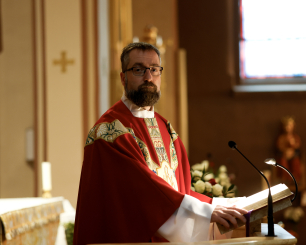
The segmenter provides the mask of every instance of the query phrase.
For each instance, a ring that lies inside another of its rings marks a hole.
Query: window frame
[[[257,79],[251,78],[243,78],[241,75],[241,65],[242,67],[241,58],[240,43],[242,39],[242,5],[242,0],[233,1],[235,5],[234,10],[234,17],[233,21],[234,25],[234,34],[235,32],[234,41],[235,45],[234,49],[235,55],[234,56],[235,63],[236,85],[233,86],[233,90],[237,92],[244,92],[244,90],[248,90],[245,92],[256,92],[291,91],[306,91],[306,77],[284,77],[276,78],[278,77]]]

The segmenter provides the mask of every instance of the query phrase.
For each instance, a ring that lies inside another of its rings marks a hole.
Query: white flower
[[[204,164],[202,163],[198,163],[193,165],[190,167],[194,170],[196,170],[203,171],[204,167]]]
[[[209,181],[209,180],[214,178],[214,174],[212,173],[210,173],[208,174],[203,177],[204,181]]]
[[[203,171],[205,168],[205,172],[207,170],[209,166],[209,161],[207,160],[205,160],[200,163],[195,164],[190,167],[194,170],[196,170]]]
[[[195,188],[191,186],[191,190],[195,191]]]
[[[225,186],[228,188],[231,186],[231,182],[230,184],[229,179],[225,180],[220,180],[219,184],[220,182],[220,185]]]
[[[229,179],[227,174],[225,172],[221,172],[223,173],[220,173],[218,177],[219,177],[220,181],[224,180],[228,180]]]
[[[211,183],[207,182],[205,182],[205,190],[208,192],[212,192],[212,187]]]
[[[205,190],[205,184],[202,180],[198,180],[194,185],[193,183],[196,192],[201,193],[203,193]]]
[[[203,160],[201,164],[205,165],[204,166],[205,171],[207,171],[209,167],[209,161],[208,160],[204,160],[204,162]]]
[[[201,178],[203,174],[204,173],[198,170],[194,170],[192,173],[192,177],[200,177]]]
[[[222,196],[222,192],[223,188],[220,184],[215,184],[217,185],[212,186],[212,192],[214,196],[219,196],[217,197]]]
[[[225,165],[221,165],[219,169],[219,172],[222,173],[226,173],[227,171],[227,167]]]

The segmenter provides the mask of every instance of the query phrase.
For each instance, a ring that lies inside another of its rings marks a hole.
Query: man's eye
[[[151,70],[153,72],[157,72],[158,70],[156,67],[152,67]]]
[[[144,69],[142,68],[137,68],[137,67],[133,69],[137,72],[140,72]]]

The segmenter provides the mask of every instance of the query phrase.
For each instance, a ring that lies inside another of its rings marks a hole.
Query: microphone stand
[[[268,186],[269,191],[268,196],[268,216],[267,214],[268,222],[268,234],[265,236],[270,237],[276,237],[274,230],[273,211],[273,202],[270,187],[270,185],[266,177],[262,172],[257,169],[255,165],[254,165],[241,153],[237,147],[235,142],[231,141],[228,142],[229,147],[236,150],[252,165],[259,173],[265,180]]]
[[[298,191],[298,186],[296,180],[292,174],[288,169],[281,165],[276,162],[275,159],[271,158],[269,158],[264,161],[266,164],[273,165],[275,168],[276,166],[281,168],[285,170],[292,178],[295,184],[295,190],[296,188],[295,194],[292,200],[290,201],[292,202],[294,201],[297,195]]]

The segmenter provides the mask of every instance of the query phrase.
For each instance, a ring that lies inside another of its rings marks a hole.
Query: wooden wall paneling
[[[97,0],[89,1],[81,1],[82,21],[82,61],[83,59],[82,68],[83,106],[84,134],[83,138],[85,143],[85,141],[88,133],[90,129],[94,124],[97,120],[99,116],[99,87],[98,64],[98,52],[97,21]]]
[[[52,196],[63,196],[69,200],[74,207],[76,205],[79,181],[82,161],[84,144],[83,109],[82,83],[84,68],[83,64],[87,60],[83,60],[82,51],[82,20],[81,1],[67,0],[56,0],[52,1],[45,1],[45,35],[46,55],[45,57],[46,67],[47,127],[47,161],[51,162],[52,167]],[[60,59],[63,52],[66,52],[67,59],[75,61],[71,64],[67,65],[65,73],[60,65],[57,65],[53,62]]]
[[[1,1],[1,33],[2,49],[0,53],[0,198],[7,198],[33,196],[35,187],[34,178],[35,177],[33,163],[26,161],[26,128],[33,128],[34,123],[33,96],[33,56],[32,13],[31,0],[27,0],[21,2],[15,0],[11,1]]]

